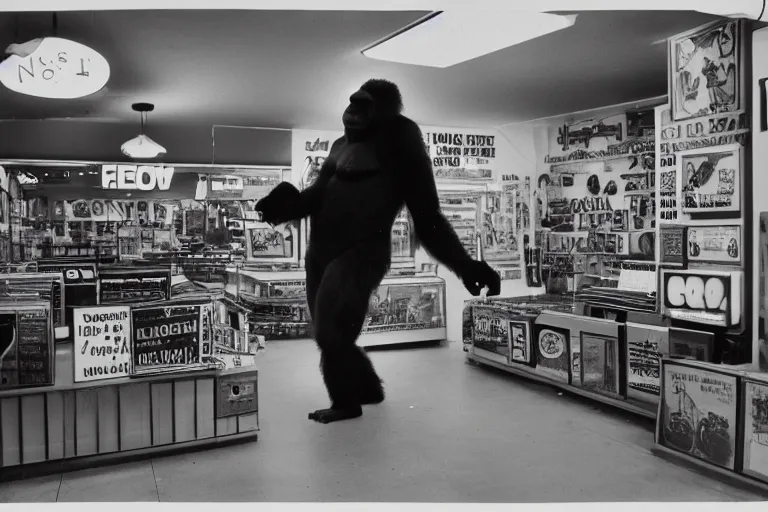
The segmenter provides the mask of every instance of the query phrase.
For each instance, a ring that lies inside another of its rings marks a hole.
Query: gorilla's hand
[[[254,208],[256,211],[261,212],[263,221],[272,225],[277,225],[292,219],[292,213],[297,207],[297,203],[300,199],[300,194],[294,185],[288,182],[281,182],[265,197],[258,201]]]
[[[499,274],[490,267],[486,262],[472,260],[462,272],[461,278],[466,289],[474,296],[478,296],[483,288],[488,287],[488,296],[495,296],[500,294],[501,279]]]

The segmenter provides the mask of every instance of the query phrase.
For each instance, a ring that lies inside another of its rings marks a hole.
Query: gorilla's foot
[[[368,405],[379,404],[384,401],[385,397],[384,391],[382,386],[380,382],[375,385],[372,385],[363,391],[361,398],[361,404]]]
[[[321,423],[325,424],[343,420],[356,418],[362,416],[362,409],[360,405],[355,406],[324,409],[315,411],[309,414],[309,419]]]

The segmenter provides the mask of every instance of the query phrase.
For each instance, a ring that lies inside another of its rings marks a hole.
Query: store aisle
[[[257,443],[253,443],[0,485],[0,502],[29,501],[311,501],[502,502],[647,501],[727,501],[765,499],[652,456],[652,423],[598,408],[550,388],[463,363],[465,354],[455,345],[371,353],[389,392],[386,403],[366,409],[363,418],[334,425],[318,425],[307,420],[308,411],[327,402],[318,367],[318,355],[311,341],[271,342],[260,361],[261,434]]]

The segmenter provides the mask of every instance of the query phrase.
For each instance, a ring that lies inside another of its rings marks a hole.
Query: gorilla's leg
[[[386,273],[389,262],[389,244],[374,243],[348,251],[333,261],[325,269],[314,302],[314,322],[316,339],[321,352],[321,369],[331,402],[331,407],[310,413],[309,418],[322,423],[327,423],[357,417],[362,414],[361,404],[380,403],[384,398],[382,384],[369,358],[355,342],[361,331],[368,309],[371,294]]]

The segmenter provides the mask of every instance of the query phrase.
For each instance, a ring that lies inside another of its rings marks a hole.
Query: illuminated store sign
[[[88,96],[101,90],[109,80],[110,68],[106,59],[96,51],[84,45],[65,39],[48,37],[41,39],[36,39],[23,44],[12,44],[5,50],[10,56],[0,63],[0,82],[9,89],[19,93],[43,98],[62,99],[72,99]]]
[[[151,191],[156,189],[161,191],[165,191],[169,190],[172,180],[175,168],[169,167],[142,165],[102,165],[102,189]]]

